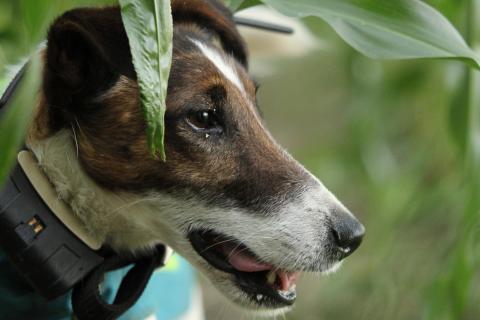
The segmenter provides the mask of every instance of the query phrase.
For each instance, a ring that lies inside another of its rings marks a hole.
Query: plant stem
[[[468,69],[468,86],[467,90],[468,98],[468,120],[466,162],[467,201],[462,223],[459,229],[459,238],[455,250],[455,258],[450,279],[450,286],[454,295],[452,298],[453,303],[452,307],[454,319],[459,319],[463,317],[469,302],[471,290],[471,282],[475,274],[478,253],[474,249],[476,245],[475,239],[480,223],[480,89],[480,73],[472,69]],[[480,15],[480,0],[469,0],[467,8],[467,26],[466,39],[469,45],[476,50],[479,44],[478,31]]]

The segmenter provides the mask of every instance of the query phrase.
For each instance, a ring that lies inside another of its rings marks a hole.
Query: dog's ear
[[[218,37],[224,50],[234,56],[240,63],[246,67],[248,66],[248,54],[245,43],[238,31],[231,12],[218,0],[172,0],[172,12],[175,23],[187,22],[196,24],[203,28],[215,33]]]
[[[46,57],[44,75],[44,91],[50,104],[58,108],[75,108],[70,104],[74,102],[84,102],[107,89],[115,82],[119,75],[123,74],[131,78],[136,78],[133,66],[127,38],[121,19],[120,11],[116,7],[99,9],[78,9],[67,12],[56,20],[51,27],[48,34]]]

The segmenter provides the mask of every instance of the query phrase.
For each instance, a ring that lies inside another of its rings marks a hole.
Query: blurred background
[[[280,143],[334,192],[366,226],[367,232],[362,246],[343,265],[339,272],[325,277],[305,275],[298,287],[298,305],[285,317],[292,320],[355,319],[373,320],[442,319],[480,319],[480,272],[475,272],[471,278],[466,272],[452,272],[458,262],[455,256],[457,242],[463,241],[465,207],[468,190],[465,183],[462,137],[466,129],[465,67],[461,63],[442,60],[376,61],[366,58],[349,47],[320,19],[306,19],[305,23],[313,37],[295,26],[297,40],[286,39],[263,32],[242,29],[251,48],[253,73],[260,82],[259,103],[268,127]],[[437,0],[429,2],[447,16],[459,30],[465,32],[465,2]],[[207,319],[229,319],[232,309],[220,306],[210,292],[206,296],[209,315]],[[472,241],[471,251],[465,257],[479,261],[479,241]],[[455,286],[468,287],[464,297],[454,297]],[[464,310],[456,314],[456,307]]]
[[[461,63],[442,60],[374,61],[364,57],[350,48],[320,19],[305,19],[305,30],[297,26],[297,38],[271,39],[273,35],[259,31],[244,30],[252,52],[252,72],[260,82],[259,101],[266,123],[281,144],[330,188],[366,226],[367,233],[363,244],[355,254],[348,258],[339,272],[323,277],[304,275],[298,288],[299,298],[295,309],[284,317],[291,320],[356,319],[372,320],[443,319],[480,319],[480,274],[473,266],[479,267],[480,248],[478,234],[465,240],[465,228],[480,230],[478,225],[471,226],[465,217],[468,189],[465,180],[464,137],[467,123],[466,88],[466,68]],[[19,6],[27,2],[34,6],[36,1],[0,1],[0,74],[5,74],[7,64],[14,63],[29,50],[29,39],[22,45],[29,19],[35,19],[34,15],[18,18]],[[244,314],[228,303],[205,282],[205,302],[208,320],[223,319],[253,319],[252,315]],[[465,24],[466,0],[428,0],[462,32],[468,32]],[[99,3],[86,0],[52,1],[52,7],[42,14],[53,16],[71,7]]]

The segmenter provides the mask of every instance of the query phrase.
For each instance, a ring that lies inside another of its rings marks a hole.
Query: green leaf
[[[255,6],[260,5],[263,3],[259,0],[244,0],[241,5],[238,6],[237,11],[238,11],[249,8]]]
[[[160,155],[161,160],[165,160],[164,139],[164,115],[166,108],[166,101],[168,82],[170,72],[172,56],[173,25],[170,0],[119,0],[121,8],[123,21],[128,37],[134,65],[137,75],[141,101],[146,122],[149,148],[154,156]]]
[[[429,5],[417,0],[398,0],[392,1],[380,0],[261,0],[266,4],[286,15],[296,17],[317,16],[323,19],[332,26],[339,35],[354,48],[371,58],[390,59],[429,58],[448,58],[465,60],[479,69],[480,63],[480,57],[465,42],[462,37],[447,19]]]
[[[55,3],[52,3],[52,1],[47,2],[35,0],[20,0],[20,7],[29,38],[29,42],[34,44],[42,39],[45,35],[46,30],[48,25],[51,21],[52,14],[55,7]]]
[[[240,6],[241,6],[244,1],[245,0],[225,0],[224,3],[229,9],[233,12],[237,11]]]
[[[239,11],[247,8],[262,4],[260,0],[225,0],[224,2],[227,7],[233,12]]]
[[[3,79],[0,79],[0,93],[3,93],[8,85],[7,81],[4,77]]]
[[[27,128],[37,96],[35,93],[38,92],[40,80],[39,58],[35,57],[30,60],[29,67],[25,74],[23,79],[8,106],[8,109],[1,119],[0,124],[0,186],[8,176],[15,162],[19,147],[24,141],[25,135]]]
[[[460,81],[455,85],[455,89],[451,96],[451,101],[449,111],[449,122],[451,135],[454,140],[459,152],[462,157],[466,157],[468,134],[469,98],[470,98],[470,83],[471,77],[470,75],[471,69],[462,66],[462,76]]]

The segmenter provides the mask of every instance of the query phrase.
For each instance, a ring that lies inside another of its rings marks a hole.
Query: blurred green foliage
[[[13,78],[13,70],[5,72],[4,67],[10,63],[24,64],[28,60],[28,64],[26,74],[19,88],[13,95],[8,109],[0,120],[0,172],[0,188],[4,182],[14,164],[18,148],[22,143],[36,98],[36,93],[40,84],[41,75],[39,62],[41,58],[36,53],[41,42],[45,37],[46,31],[53,18],[73,5],[80,5],[82,1],[68,3],[68,1],[51,1],[48,6],[43,1],[31,0],[20,0],[15,2],[7,1],[0,1],[0,11],[4,14],[0,14],[0,69],[3,87]],[[85,1],[85,4],[92,4],[92,1]],[[19,71],[19,66],[15,72]]]
[[[262,86],[259,95],[260,106],[271,129],[280,142],[326,184],[367,226],[367,235],[364,243],[337,274],[317,279],[307,276],[299,287],[299,304],[287,318],[292,320],[345,319],[383,320],[430,319],[441,320],[478,319],[480,314],[480,275],[478,271],[480,253],[479,196],[478,162],[472,161],[471,138],[475,123],[479,122],[478,75],[457,62],[419,60],[396,62],[380,62],[367,59],[346,46],[330,28],[316,19],[305,19],[312,30],[327,43],[328,47],[304,59],[293,61],[278,61],[276,75],[261,77]],[[93,0],[51,0],[47,11],[34,7],[38,0],[0,0],[0,74],[4,75],[8,64],[17,63],[32,50],[32,43],[38,43],[44,37],[48,21],[69,8],[114,2]],[[473,45],[478,41],[478,18],[471,17],[473,0],[431,0],[427,1],[445,14]],[[223,310],[220,315],[217,308],[207,319],[232,319],[233,311]]]
[[[0,0],[0,74],[4,74],[6,65],[20,63],[22,58],[26,57],[31,53],[33,48],[37,45],[44,39],[48,26],[53,20],[57,16],[69,9],[76,7],[109,4],[115,4],[116,0],[14,0]],[[45,7],[44,1],[48,1],[50,5]]]
[[[367,59],[347,47],[324,25],[308,18],[308,24],[330,47],[306,60],[285,62],[278,68],[280,74],[264,79],[259,100],[272,130],[297,158],[318,176],[357,214],[367,227],[365,242],[356,254],[352,256],[339,273],[317,281],[307,278],[300,290],[300,303],[288,319],[391,319],[479,319],[480,312],[479,236],[480,232],[478,203],[480,194],[472,185],[477,179],[465,165],[469,127],[480,119],[471,113],[480,107],[480,100],[472,100],[472,95],[479,91],[479,83],[471,83],[472,72],[457,63],[424,60],[395,62],[380,62]],[[466,14],[471,8],[467,1],[443,1],[430,2],[439,8],[466,34],[475,26],[466,26]]]

